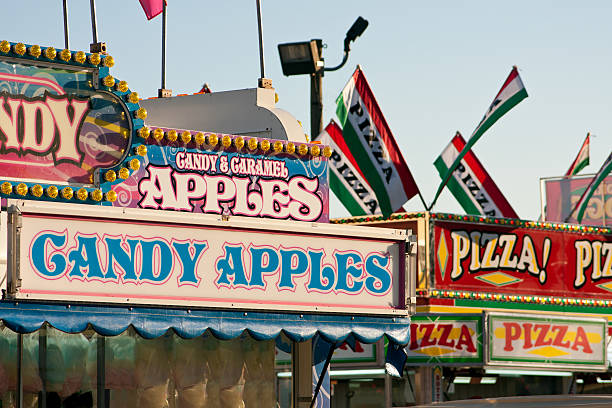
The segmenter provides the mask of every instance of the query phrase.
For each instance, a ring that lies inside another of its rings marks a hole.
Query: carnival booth
[[[414,383],[419,402],[520,395],[582,393],[608,393],[610,380],[607,353],[612,302],[612,228],[472,216],[465,216],[427,212],[394,214],[388,220],[381,217],[360,217],[332,220],[338,224],[356,224],[395,228],[408,228],[418,233],[417,314],[412,317],[409,346],[405,348],[409,365],[415,367]]]
[[[1,41],[0,46],[0,139],[1,247],[3,297],[0,306],[0,394],[3,407],[276,407],[275,347],[279,343],[289,344],[292,406],[329,405],[329,377],[326,373],[334,350],[342,344],[375,343],[385,336],[389,358],[408,342],[412,281],[407,271],[411,256],[410,237],[406,231],[329,225],[327,163],[329,147],[291,140],[298,121],[270,105],[270,90],[253,90],[252,111],[278,118],[267,127],[258,121],[251,128],[264,128],[265,133],[230,135],[215,127],[213,133],[163,122],[163,109],[156,109],[160,121],[151,124],[137,94],[109,73],[114,63],[111,56]],[[198,94],[187,107],[197,114]],[[238,130],[250,127],[243,115]],[[212,107],[211,96],[201,96]]]

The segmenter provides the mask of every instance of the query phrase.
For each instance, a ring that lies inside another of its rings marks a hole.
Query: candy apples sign
[[[589,371],[606,369],[606,341],[607,323],[605,319],[583,319],[555,318],[540,316],[530,316],[492,313],[487,315],[488,323],[489,350],[487,358],[487,365],[511,366],[536,366],[544,368],[566,368]]]
[[[264,155],[246,150],[219,150],[203,153],[189,149],[166,146],[149,145],[144,164],[123,183],[113,186],[118,198],[114,206],[158,209],[187,212],[232,215],[313,222],[325,222],[329,221],[328,208],[329,198],[326,157],[305,155],[297,157],[284,153],[278,154],[268,152]],[[208,138],[213,134],[207,133]]]
[[[408,358],[406,364],[418,365],[429,364],[427,365],[478,364],[483,364],[483,315],[479,314],[469,315],[416,315],[411,318],[410,331],[410,343],[405,349]]]
[[[19,243],[18,251],[13,251],[20,288],[14,296],[29,299],[74,300],[216,307],[254,307],[266,309],[344,311],[384,314],[407,314],[404,289],[408,287],[404,270],[406,233],[400,230],[360,228],[350,229],[319,224],[291,223],[270,220],[265,223],[243,218],[225,220],[220,216],[154,212],[146,210],[107,208],[105,212],[83,209],[76,205],[69,208],[41,204],[10,207],[10,216],[17,219],[10,229],[9,235]]]
[[[548,296],[612,298],[612,235],[547,231],[519,227],[458,222],[437,222],[433,225],[435,289],[461,290]]]

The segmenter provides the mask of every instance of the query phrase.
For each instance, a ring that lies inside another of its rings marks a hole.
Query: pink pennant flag
[[[139,0],[148,20],[152,19],[161,13],[162,13],[164,0]]]

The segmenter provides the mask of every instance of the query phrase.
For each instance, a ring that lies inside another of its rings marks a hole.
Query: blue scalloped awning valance
[[[111,336],[118,335],[131,326],[142,338],[157,338],[171,329],[184,338],[193,338],[201,335],[208,330],[216,337],[222,339],[236,338],[246,330],[256,340],[273,340],[283,332],[290,340],[299,342],[307,340],[318,334],[331,344],[353,339],[366,343],[376,342],[385,334],[392,343],[403,345],[408,342],[410,319],[406,317],[333,315],[327,315],[217,310],[193,310],[120,306],[17,302],[11,301],[0,301],[0,320],[10,329],[16,332],[25,333],[36,331],[46,322],[58,329],[68,333],[79,333],[91,326],[100,335]]]

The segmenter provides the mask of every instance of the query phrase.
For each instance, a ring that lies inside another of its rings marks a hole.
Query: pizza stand
[[[275,344],[280,338],[291,345],[292,406],[329,406],[329,361],[335,348],[346,342],[377,343],[384,335],[389,342],[388,361],[409,341],[409,311],[414,305],[414,282],[407,271],[417,249],[408,231],[328,224],[328,147],[296,141],[303,136],[295,119],[274,107],[274,89],[245,90],[220,94],[228,113],[216,113],[205,123],[207,108],[214,108],[215,94],[188,95],[148,102],[157,113],[149,118],[137,94],[111,75],[112,56],[2,41],[0,45],[0,130],[3,136],[0,150],[1,242],[3,297],[0,306],[0,393],[3,407],[106,406],[162,407],[275,407]],[[186,109],[210,130],[167,122]],[[237,116],[235,127],[226,118]],[[225,134],[229,128],[242,135]],[[164,116],[164,103],[172,113]]]
[[[417,367],[416,389],[422,392],[420,401],[442,400],[450,388],[471,387],[454,398],[467,398],[475,395],[495,397],[502,396],[503,376],[510,372],[514,375],[563,376],[563,381],[551,385],[531,384],[520,384],[524,389],[514,388],[517,384],[505,384],[506,390],[512,392],[567,393],[576,391],[576,382],[584,384],[607,379],[610,309],[612,305],[612,228],[426,212],[393,214],[389,219],[374,216],[334,219],[334,223],[410,229],[417,232],[418,249],[417,296],[417,313],[412,316],[410,342],[406,349],[408,364]],[[485,381],[498,382],[497,386],[484,387]]]

